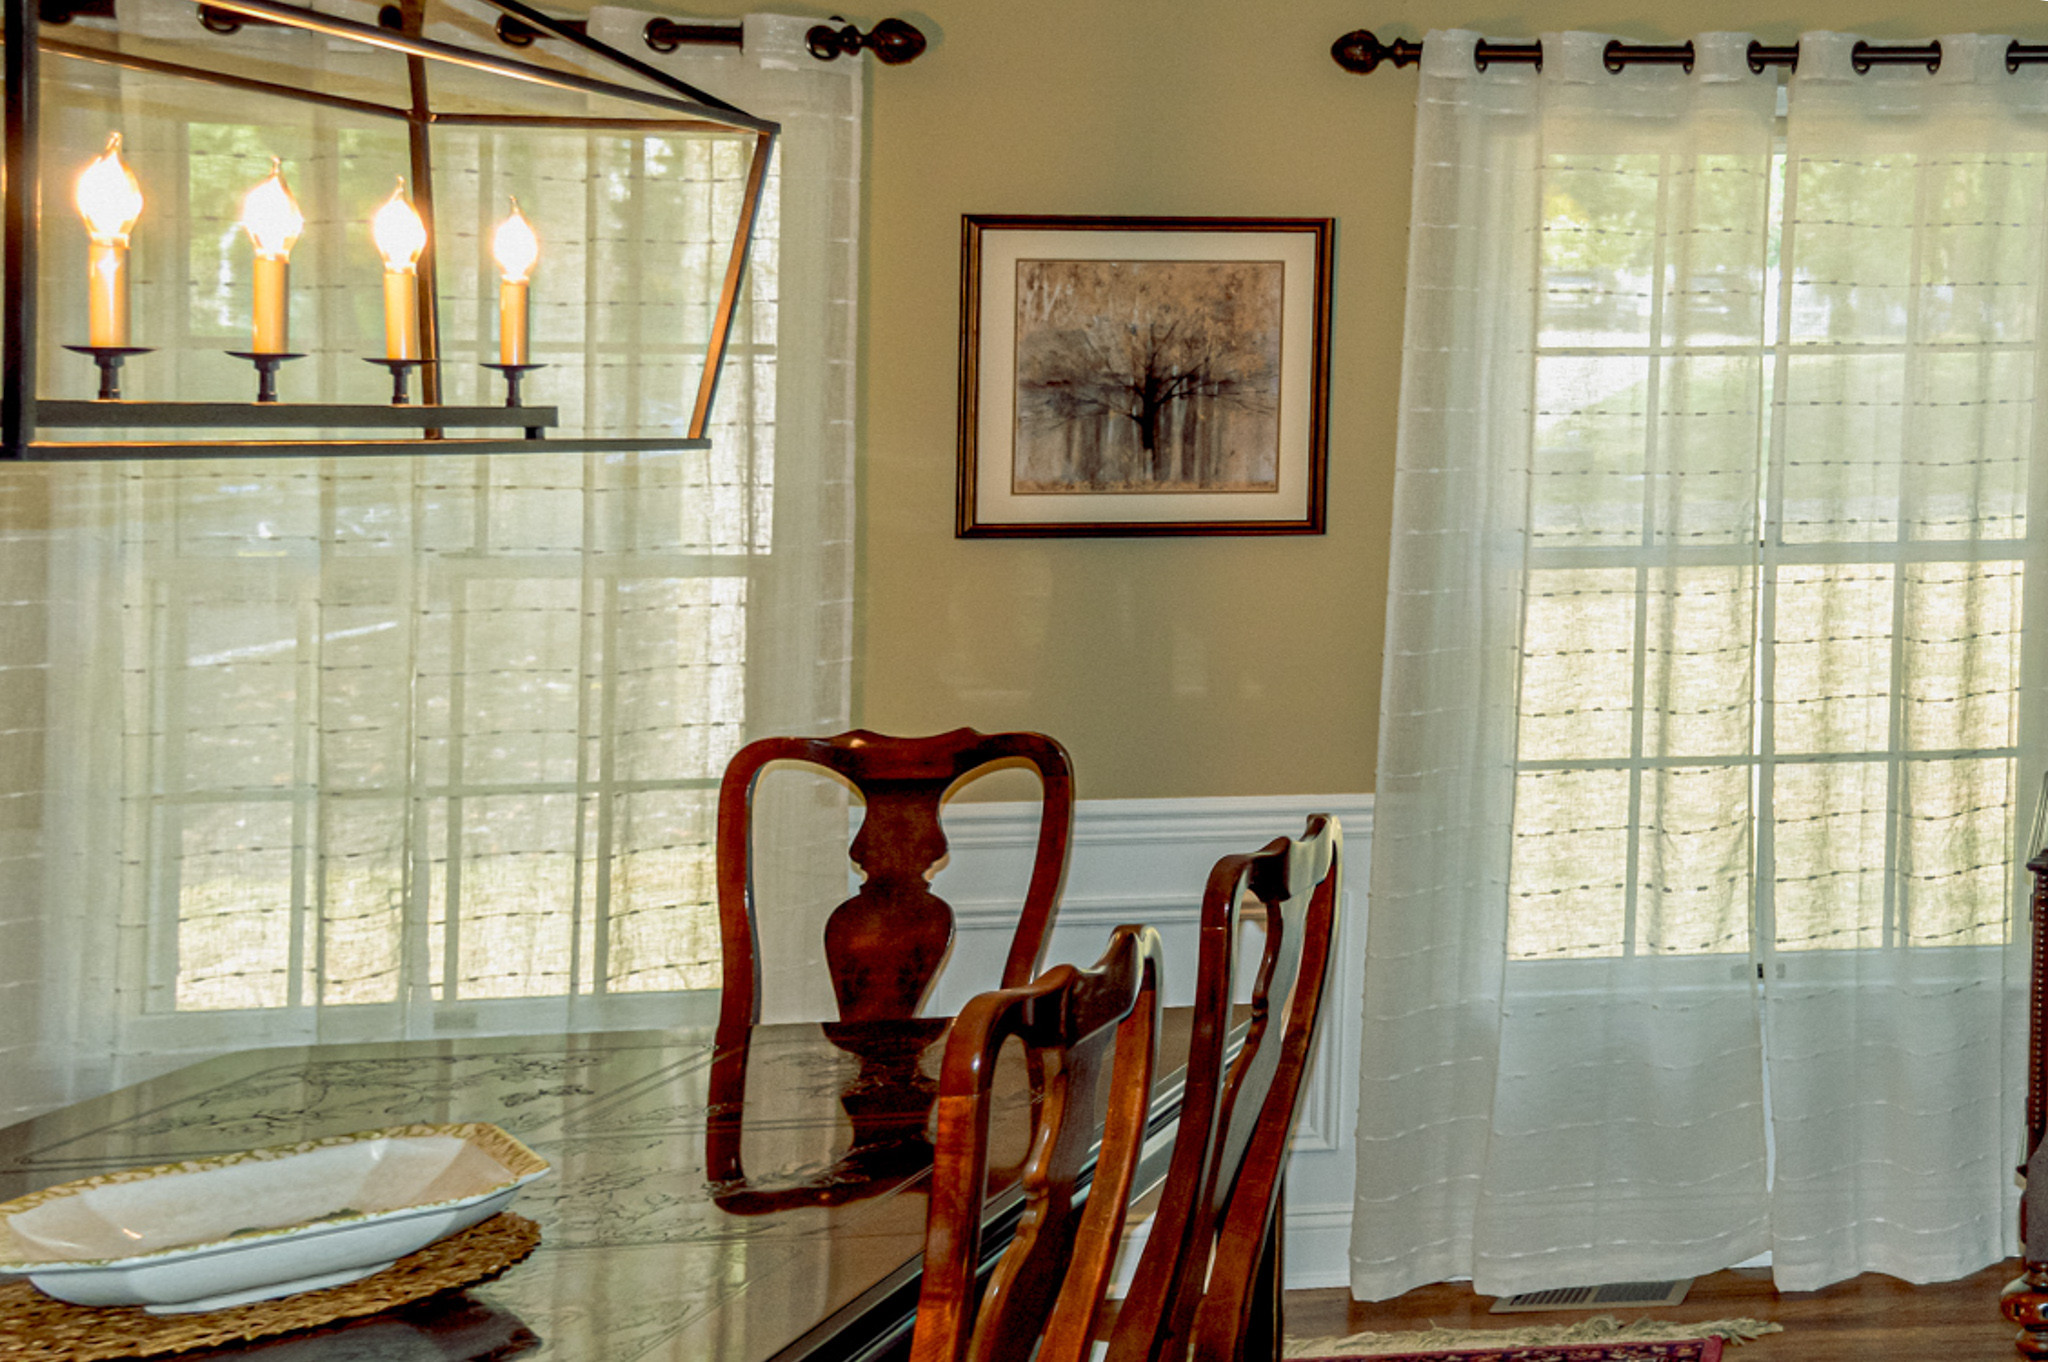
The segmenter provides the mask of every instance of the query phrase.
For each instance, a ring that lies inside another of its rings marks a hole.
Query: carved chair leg
[[[2019,1331],[2015,1337],[2015,1347],[2022,1356],[2032,1359],[2048,1359],[2048,1263],[2023,1263],[2024,1273],[2006,1287],[2001,1298],[2001,1310],[2007,1320],[2018,1326]]]
[[[1282,1247],[1284,1239],[1284,1182],[1276,1193],[1274,1214],[1256,1272],[1245,1333],[1239,1348],[1239,1362],[1280,1362],[1283,1342],[1282,1307],[1283,1275]]]

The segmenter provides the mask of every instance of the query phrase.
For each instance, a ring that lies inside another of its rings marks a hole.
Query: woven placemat
[[[54,1300],[23,1279],[0,1283],[0,1362],[95,1362],[100,1359],[157,1357],[222,1344],[267,1338],[379,1313],[433,1295],[491,1280],[530,1255],[541,1240],[539,1227],[532,1221],[507,1211],[398,1260],[389,1268],[352,1283],[217,1311],[156,1317],[139,1307],[85,1307]]]

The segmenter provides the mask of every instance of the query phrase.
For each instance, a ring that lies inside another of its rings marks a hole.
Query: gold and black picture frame
[[[1325,519],[1329,304],[1333,221],[1319,219],[969,215],[963,218],[958,499],[956,533],[961,537],[1228,535],[1322,533]]]

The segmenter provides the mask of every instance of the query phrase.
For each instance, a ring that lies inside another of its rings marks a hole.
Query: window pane
[[[719,987],[720,953],[713,838],[716,815],[716,791],[698,791],[657,791],[619,797],[615,804],[609,902],[610,939],[605,969],[607,987],[617,992]]]
[[[1639,871],[1638,949],[1653,954],[1745,953],[1750,949],[1750,882],[1751,770],[1747,765],[1656,770],[1645,773]]]
[[[1940,946],[1999,944],[2005,939],[2014,794],[2015,762],[2004,759],[1911,762],[1904,765],[1901,872],[1906,944]]]
[[[1739,356],[1681,356],[1662,360],[1653,453],[1649,458],[1654,539],[1661,545],[1684,548],[1718,545],[1753,545],[1757,536],[1757,502],[1762,412],[1762,357],[1754,354]]]
[[[1791,341],[1897,342],[1905,340],[1913,271],[1917,160],[1913,155],[1877,152],[1857,160],[1833,154],[1810,158],[1794,153],[1791,168],[1793,219],[1789,230],[1797,252],[1787,284],[1792,301]]]
[[[393,791],[404,782],[412,736],[409,727],[413,675],[403,608],[399,604],[397,583],[383,565],[365,565],[359,570],[333,572],[328,577],[333,595],[320,610],[319,673],[319,782],[325,790]]]
[[[204,573],[205,585],[195,584],[196,600],[175,589],[161,616],[176,657],[165,678],[169,688],[167,728],[156,736],[177,751],[177,759],[167,763],[166,793],[287,788],[294,782],[299,670],[297,624],[291,603],[272,599],[269,573],[241,574],[232,568],[217,568]]]
[[[1775,850],[1773,893],[1776,945],[1781,950],[1876,948],[1884,945],[1886,845],[1889,818],[1886,800],[1887,765],[1883,761],[1779,764],[1773,789]]]
[[[614,676],[616,695],[612,721],[619,762],[618,778],[631,781],[696,779],[716,781],[740,744],[745,716],[746,579],[736,577],[696,579],[657,578],[620,581],[617,586]]]
[[[1674,226],[1666,241],[1664,328],[1669,341],[1694,345],[1754,345],[1762,339],[1766,313],[1774,304],[1764,289],[1771,177],[1753,156],[1704,156],[1671,159],[1667,195],[1669,219]]]
[[[1624,570],[1531,571],[1526,608],[1519,753],[1523,761],[1627,757],[1631,744],[1637,573]]]
[[[1902,418],[1906,378],[1905,358],[1900,354],[1794,355],[1786,364],[1783,390],[1777,397],[1783,408],[1784,443],[1776,458],[1781,468],[1782,500],[1776,515],[1781,543],[1789,545],[1896,541],[1898,535]]]
[[[575,781],[577,775],[578,735],[581,721],[580,644],[586,632],[580,575],[561,578],[470,578],[459,583],[451,610],[429,616],[423,627],[447,630],[460,641],[461,670],[445,679],[449,689],[450,740],[461,743],[461,765],[454,778],[467,784]]]
[[[1526,772],[1517,780],[1509,933],[1509,959],[1554,959],[1625,954],[1628,816],[1628,774],[1620,770]]]
[[[1927,352],[1914,355],[1914,399],[1909,447],[1913,450],[1904,505],[1910,538],[1920,541],[2009,540],[2025,535],[2026,470],[2032,447],[2035,356],[2030,352],[1972,350],[1960,352]]]
[[[176,1006],[182,1010],[282,1007],[289,999],[292,919],[294,902],[292,804],[281,802],[175,806],[166,811],[166,824],[178,853],[171,880],[176,896]]]
[[[1776,573],[1775,684],[1774,737],[1779,753],[1863,752],[1884,750],[1888,742],[1891,683],[1894,569],[1888,564],[1844,566],[1785,566]]]
[[[2016,563],[1960,564],[1912,564],[1905,569],[1905,742],[1910,749],[2003,748],[2017,742],[2021,582],[2021,566]]]
[[[320,1001],[330,1004],[392,1002],[399,994],[405,875],[402,843],[394,840],[393,831],[403,827],[403,804],[401,800],[348,798],[336,795],[322,801]]]
[[[1648,573],[1652,589],[1647,599],[1647,667],[1643,744],[1650,756],[1731,756],[1748,754],[1753,747],[1755,569],[1744,567],[1662,568]]]
[[[2034,341],[2040,265],[2040,206],[2048,179],[2048,157],[2004,148],[1993,155],[1952,150],[1922,165],[1927,197],[1921,232],[1921,284],[1916,331],[1924,342],[1993,341],[2026,343]]]
[[[1648,359],[1641,357],[1548,356],[1538,362],[1536,422],[1532,452],[1531,539],[1536,546],[1639,544],[1643,534]]]
[[[462,802],[462,851],[459,867],[459,996],[465,998],[537,997],[569,993],[571,930],[576,908],[577,805],[572,795],[475,797]]]
[[[1663,159],[1655,155],[1553,155],[1543,170],[1543,226],[1539,245],[1545,290],[1539,300],[1541,345],[1641,343],[1648,341]]]

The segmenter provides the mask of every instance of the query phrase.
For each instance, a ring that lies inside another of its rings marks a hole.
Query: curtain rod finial
[[[1422,45],[1399,37],[1390,44],[1383,44],[1371,31],[1361,29],[1345,34],[1334,42],[1331,49],[1332,58],[1346,70],[1359,74],[1370,74],[1383,62],[1390,62],[1398,68],[1419,62]]]

